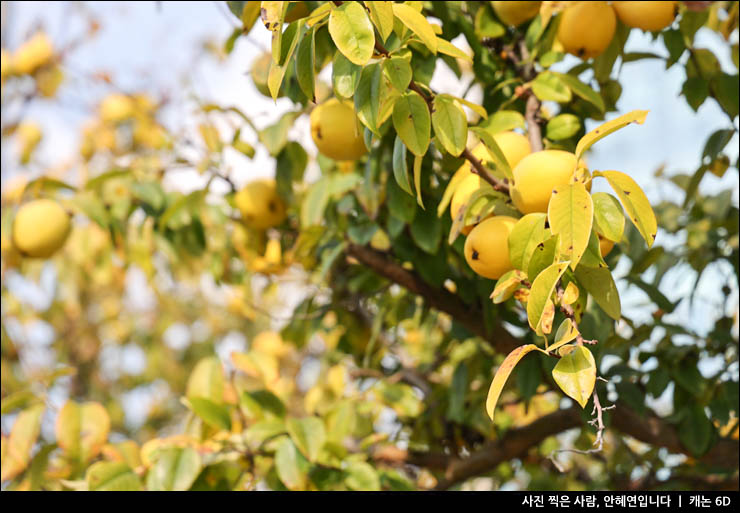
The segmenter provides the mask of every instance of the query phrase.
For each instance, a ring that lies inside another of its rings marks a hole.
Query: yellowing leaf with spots
[[[561,324],[556,332],[554,343],[546,349],[551,352],[568,343],[575,339],[580,334],[575,324],[567,317]]]
[[[518,220],[508,237],[509,253],[511,264],[517,269],[524,270],[528,269],[530,260],[537,246],[545,240],[545,229],[546,215],[543,213],[532,213],[526,215]]]
[[[13,424],[10,435],[7,439],[3,436],[3,442],[1,478],[3,482],[16,476],[26,469],[31,459],[31,451],[39,435],[42,416],[45,409],[44,404],[37,404],[22,411],[18,416]]]
[[[596,377],[596,366],[594,358],[591,352],[583,346],[576,346],[575,348],[563,356],[552,371],[552,375],[555,381],[565,394],[572,398],[584,408],[594,389]]]
[[[534,344],[529,344],[518,347],[510,352],[497,370],[489,389],[486,404],[486,409],[488,414],[492,421],[494,421],[494,414],[496,405],[505,384],[509,376],[514,368],[525,355],[534,350],[543,351]]]
[[[634,110],[601,125],[595,129],[585,134],[579,141],[576,148],[576,162],[579,162],[585,151],[598,141],[608,135],[632,123],[643,124],[649,111],[643,110]]]
[[[547,305],[558,281],[567,268],[570,262],[557,262],[544,269],[537,277],[532,284],[527,305],[527,314],[530,326],[533,330],[538,331]]]
[[[593,222],[593,203],[590,195],[583,184],[579,183],[560,185],[554,189],[548,207],[548,218],[551,230],[554,235],[560,235],[560,246],[561,254],[570,261],[571,268],[575,269],[582,257],[588,245]]]
[[[508,300],[521,285],[522,281],[526,280],[526,274],[518,270],[513,270],[504,274],[498,281],[490,297],[495,305]]]
[[[594,173],[595,177],[599,176],[607,179],[612,188],[618,195],[630,219],[647,243],[648,247],[651,247],[655,240],[657,233],[657,221],[653,210],[645,194],[637,183],[627,174],[617,171],[598,171]]]
[[[261,10],[260,12],[262,21],[266,28],[272,32],[279,30],[282,26],[285,14],[286,7],[288,2],[280,1],[263,1],[261,4]]]
[[[546,335],[551,333],[554,320],[555,310],[554,304],[551,299],[548,299],[545,305],[536,334],[539,335]]]

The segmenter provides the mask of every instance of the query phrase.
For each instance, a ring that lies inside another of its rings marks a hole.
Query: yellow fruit
[[[630,27],[637,28],[647,31],[659,31],[670,25],[673,21],[677,13],[677,1],[614,1],[612,4],[618,18],[626,25]]]
[[[312,109],[310,117],[311,135],[318,149],[323,155],[336,160],[356,160],[366,153],[367,149],[364,143],[362,130],[351,102],[343,102],[335,97]]]
[[[0,54],[0,79],[4,81],[5,78],[10,75],[14,72],[12,60],[12,57],[9,51],[3,48]]]
[[[135,104],[133,99],[126,95],[118,93],[113,93],[103,99],[99,107],[100,116],[103,121],[113,123],[124,121],[132,117],[135,110]]]
[[[477,274],[490,279],[498,279],[507,272],[513,269],[509,256],[508,237],[518,219],[506,216],[495,216],[483,221],[472,230],[465,241],[464,252],[466,260],[470,266]]]
[[[614,246],[615,242],[605,238],[598,234],[599,244],[600,250],[602,257],[606,257],[610,253]]]
[[[301,1],[297,2],[292,2],[290,3],[286,12],[284,20],[286,23],[290,23],[299,19],[306,17],[310,12],[308,7],[305,2]]]
[[[254,84],[258,91],[265,96],[271,97],[271,95],[267,84],[268,80],[269,72],[272,60],[272,56],[270,52],[265,52],[253,62],[250,73]],[[281,88],[278,97],[282,96],[282,86]]]
[[[53,47],[47,35],[43,32],[37,32],[34,36],[19,47],[14,54],[12,61],[12,67],[15,72],[22,74],[30,74],[40,67],[44,65],[52,59],[54,55]]]
[[[516,208],[521,212],[525,214],[536,212],[546,212],[553,188],[557,186],[567,184],[576,169],[576,162],[574,153],[559,150],[546,150],[532,153],[520,161],[518,165],[513,169],[514,183],[510,190],[510,195]],[[590,182],[587,186],[590,190]]]
[[[40,258],[48,258],[61,248],[67,238],[71,226],[70,217],[60,204],[50,199],[39,199],[27,203],[20,207],[14,219],[12,232],[13,242],[17,249],[25,256]]]
[[[505,23],[512,26],[518,26],[527,21],[531,20],[538,14],[541,3],[540,1],[492,1],[491,3],[494,10],[499,19]]]
[[[236,206],[240,212],[243,220],[248,225],[256,229],[262,230],[279,225],[286,218],[285,205],[277,193],[275,181],[271,179],[260,179],[250,183],[236,194],[234,199]]]
[[[23,174],[16,174],[7,180],[2,186],[2,204],[11,203],[17,203],[21,198],[28,182],[27,176]]]
[[[565,51],[584,59],[595,57],[601,54],[609,45],[614,35],[616,27],[616,16],[613,8],[606,1],[581,1],[567,8],[562,13],[557,36]]]

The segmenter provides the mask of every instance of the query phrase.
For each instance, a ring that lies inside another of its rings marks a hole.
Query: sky
[[[47,166],[66,161],[77,153],[79,128],[102,97],[113,91],[112,87],[89,79],[95,72],[109,72],[116,86],[125,92],[149,91],[156,97],[168,96],[170,102],[164,111],[164,123],[175,130],[193,130],[191,95],[223,105],[235,105],[248,114],[259,127],[267,126],[292,106],[290,101],[282,98],[276,103],[258,93],[247,76],[253,60],[270,45],[269,33],[258,22],[248,37],[240,37],[231,55],[221,63],[204,53],[203,44],[209,40],[220,46],[238,23],[222,2],[84,2],[78,3],[4,2],[2,43],[12,50],[41,25],[62,46],[78,39],[86,31],[86,18],[93,17],[102,25],[96,36],[71,52],[65,61],[68,81],[61,89],[61,102],[33,102],[27,116],[43,125],[45,135],[39,150],[39,161]],[[630,173],[646,191],[652,202],[676,194],[677,190],[658,188],[652,174],[663,164],[667,173],[694,173],[706,139],[716,129],[730,126],[728,119],[713,100],[708,99],[695,114],[679,95],[685,75],[681,65],[665,71],[663,60],[644,60],[624,65],[620,75],[624,91],[617,105],[620,112],[609,114],[608,119],[637,108],[651,111],[644,125],[632,125],[600,141],[587,158],[592,170],[614,169]],[[258,177],[274,175],[275,161],[256,143],[257,153],[252,161],[231,150],[225,161],[237,186]],[[675,317],[687,319],[695,329],[705,333],[718,313],[711,301],[699,302],[695,311],[677,311]],[[696,46],[711,48],[726,71],[734,70],[728,50],[715,34],[702,28],[697,35]],[[436,91],[460,94],[468,80],[459,81],[442,63],[437,68],[431,85]],[[203,186],[205,179],[193,171],[168,172],[164,186],[189,191]],[[708,174],[701,185],[703,191],[712,192],[732,188],[734,205],[738,204],[737,172],[730,171],[721,179]],[[626,311],[638,320],[651,313],[641,307],[646,296],[619,284]],[[662,42],[652,43],[650,36],[633,29],[626,51],[649,51],[666,56]],[[317,152],[309,136],[308,121],[304,115],[291,129],[290,138],[301,142],[313,156]],[[47,275],[44,282],[24,288],[42,304],[52,289]],[[670,299],[680,297],[692,282],[676,275],[675,285],[664,290]],[[2,156],[2,183],[18,171],[9,164],[13,159]],[[553,68],[563,72],[580,61],[570,56]],[[711,297],[713,284],[720,276],[709,273],[703,291]],[[737,134],[726,150],[733,163],[737,158]],[[3,142],[2,153],[17,151],[12,141]],[[466,48],[464,39],[458,38],[453,42]],[[606,189],[596,181],[593,191]],[[476,101],[475,89],[468,98]],[[588,122],[588,130],[599,123]],[[232,344],[244,345],[240,339]],[[39,332],[40,339],[49,335]],[[321,76],[330,76],[326,69]]]

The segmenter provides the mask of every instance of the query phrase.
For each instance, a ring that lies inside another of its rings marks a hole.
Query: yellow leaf
[[[595,143],[604,137],[632,123],[643,124],[649,111],[645,110],[635,110],[618,117],[601,125],[583,136],[579,141],[576,148],[576,162],[579,162],[584,152]]]
[[[433,28],[426,18],[420,13],[406,4],[392,3],[394,15],[407,27],[418,36],[427,48],[434,54],[436,54],[438,45],[436,36]]]
[[[562,357],[553,370],[552,375],[555,381],[558,385],[567,395],[575,400],[584,408],[592,393],[595,385],[596,375],[596,366],[594,358],[591,352],[583,346],[576,346]]]
[[[101,404],[94,402],[88,402],[79,404],[73,401],[68,401],[62,408],[59,413],[56,424],[56,431],[57,443],[64,451],[67,457],[84,463],[94,458],[101,450],[107,439],[110,428],[110,419],[106,410]]]
[[[495,374],[488,393],[486,404],[486,409],[488,414],[493,422],[495,409],[498,399],[509,376],[514,368],[525,355],[534,350],[543,351],[534,344],[529,344],[518,347],[509,353],[498,369]]]

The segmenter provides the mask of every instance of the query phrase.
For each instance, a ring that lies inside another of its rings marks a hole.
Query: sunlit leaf
[[[518,347],[509,353],[497,370],[490,386],[486,402],[486,410],[493,423],[494,419],[494,414],[497,403],[504,386],[509,376],[515,367],[524,356],[534,350],[543,351],[534,344],[529,344]]]
[[[552,233],[560,236],[560,253],[570,261],[571,268],[575,269],[587,247],[592,228],[593,218],[593,204],[590,195],[582,183],[560,185],[553,189],[551,198],[548,207],[548,219]]]
[[[593,392],[596,378],[596,365],[593,355],[590,350],[583,346],[576,346],[573,350],[564,355],[558,362],[552,372],[553,378],[558,385],[565,394],[572,398],[584,408]]]
[[[606,178],[614,191],[617,193],[628,216],[638,230],[649,247],[653,246],[657,233],[657,221],[651,205],[645,194],[637,183],[627,174],[617,171],[596,171],[593,176],[600,176]]]
[[[340,6],[332,10],[329,17],[329,32],[338,49],[353,63],[360,66],[364,65],[369,61],[373,54],[375,39],[372,24],[365,10],[359,2],[345,2]]]
[[[632,123],[643,124],[649,111],[641,110],[634,110],[605,123],[584,135],[579,141],[576,148],[576,161],[579,161],[587,149],[591,147],[594,143],[616,131]]]

